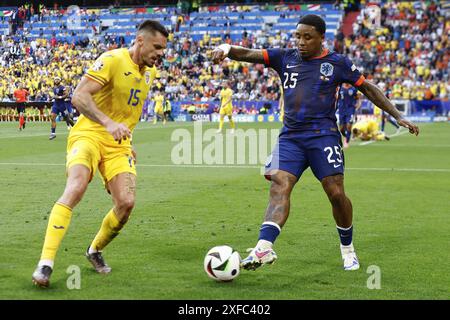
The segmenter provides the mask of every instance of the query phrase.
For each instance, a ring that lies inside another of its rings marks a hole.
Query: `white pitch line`
[[[375,144],[371,147],[397,147],[416,148],[450,148],[450,144],[402,144],[388,143],[384,143],[382,144]]]
[[[188,128],[193,126],[192,125],[180,124],[176,124],[172,125],[166,125],[168,126],[161,125],[145,127],[138,127],[134,129],[134,131],[138,130],[138,131],[155,129],[174,128],[180,128],[184,127]],[[32,134],[26,135],[28,134],[23,134],[5,135],[0,135],[0,139],[26,138],[34,137],[49,136],[50,134],[49,132],[45,133],[39,132],[41,133]],[[69,131],[63,132],[65,131],[60,131],[62,132],[57,132],[57,136],[62,136],[66,137],[68,135]]]
[[[159,167],[182,168],[217,168],[240,169],[259,169],[263,167],[263,165],[259,166],[255,165],[204,165],[174,164],[139,164],[138,162],[137,167]],[[369,168],[356,168],[345,168],[346,170],[359,171],[385,171],[410,172],[450,172],[450,168],[379,168],[375,167]],[[62,163],[42,163],[8,162],[0,162],[0,165],[9,166],[7,165],[14,166],[66,166]]]

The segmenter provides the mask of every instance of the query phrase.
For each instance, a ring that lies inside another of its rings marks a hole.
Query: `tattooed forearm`
[[[256,49],[249,49],[244,47],[236,46],[232,46],[228,55],[229,58],[235,60],[240,61],[244,61],[252,63],[264,63],[264,59],[263,55],[262,50]]]

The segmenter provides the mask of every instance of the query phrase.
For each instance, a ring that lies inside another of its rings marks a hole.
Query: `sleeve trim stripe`
[[[263,49],[262,51],[265,64],[268,65],[270,64],[269,57],[267,50]]]
[[[105,86],[105,82],[97,77],[94,76],[89,74],[85,74],[86,77],[99,83],[103,86],[104,84]]]
[[[357,86],[355,87],[359,86],[364,82],[365,78],[362,74],[359,79],[355,82],[354,86]]]

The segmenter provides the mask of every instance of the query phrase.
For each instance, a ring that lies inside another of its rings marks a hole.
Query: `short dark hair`
[[[298,24],[303,24],[312,26],[322,35],[324,35],[326,31],[326,24],[324,20],[319,16],[314,14],[309,14],[302,17],[301,17],[297,25],[298,27]]]
[[[143,31],[159,32],[165,36],[166,38],[170,35],[169,34],[167,30],[160,22],[153,20],[146,20],[140,24],[138,28],[138,32]]]

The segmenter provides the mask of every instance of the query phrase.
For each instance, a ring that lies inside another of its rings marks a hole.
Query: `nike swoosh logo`
[[[334,168],[337,168],[341,166],[341,164],[337,164],[339,165],[334,165]]]
[[[131,72],[127,72],[123,74],[126,76],[128,76],[133,73]]]
[[[64,229],[64,226],[58,226],[54,225],[52,226],[56,229]]]
[[[262,253],[256,252],[255,253],[258,258],[262,258],[263,257],[271,251],[269,250],[263,252]]]
[[[296,65],[289,65],[289,63],[286,67],[287,69],[294,68],[300,66],[300,64]]]

